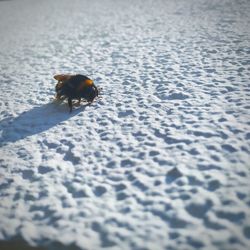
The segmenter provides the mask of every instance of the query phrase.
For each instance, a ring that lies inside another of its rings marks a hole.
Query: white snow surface
[[[0,240],[9,240],[19,236],[33,246],[45,246],[49,249],[55,247],[55,243],[87,250],[97,249],[176,250],[207,249],[244,250],[250,247],[250,77],[250,1],[218,0],[125,0],[81,0],[14,0],[0,2],[0,90]],[[53,101],[55,82],[53,75],[60,73],[80,73],[91,77],[102,90],[102,97],[89,106],[81,105],[70,113],[66,102],[60,104]]]

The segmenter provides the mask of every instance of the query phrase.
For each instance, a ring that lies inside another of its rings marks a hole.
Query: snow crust
[[[57,242],[65,246],[72,245],[81,249],[210,249],[250,249],[250,186],[249,182],[250,120],[250,32],[250,2],[246,0],[239,1],[227,0],[168,0],[104,1],[56,0],[50,1],[15,0],[0,2],[0,84],[1,88],[0,95],[0,240],[8,240],[20,236],[32,246],[45,246],[49,249]],[[70,114],[66,103],[53,103],[55,81],[52,76],[57,73],[81,73],[93,78],[97,86],[103,88],[102,98],[89,106],[82,105]]]

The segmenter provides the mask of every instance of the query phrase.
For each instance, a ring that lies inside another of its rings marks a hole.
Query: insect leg
[[[68,103],[70,110],[71,113],[72,111],[72,107],[73,107],[72,103],[72,99],[70,98],[68,98]]]

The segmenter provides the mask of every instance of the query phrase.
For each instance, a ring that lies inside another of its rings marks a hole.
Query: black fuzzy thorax
[[[76,99],[83,98],[87,100],[87,101],[91,101],[98,95],[96,92],[97,89],[95,85],[93,84],[89,86],[86,86],[79,91],[79,88],[83,81],[84,82],[85,80],[89,80],[91,79],[83,75],[77,75],[73,76],[68,80],[64,83],[60,91],[60,95],[64,95],[71,99]]]

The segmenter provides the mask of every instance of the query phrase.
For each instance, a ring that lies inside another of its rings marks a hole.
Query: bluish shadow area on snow
[[[61,104],[55,103],[49,103],[44,105],[32,108],[31,110],[23,112],[19,116],[14,118],[12,117],[5,118],[4,120],[0,121],[0,134],[1,132],[0,141],[0,146],[5,145],[10,142],[15,142],[24,138],[44,132],[57,125],[64,121],[65,121],[85,110],[87,105],[82,105],[78,108],[73,109],[73,111],[69,114],[69,109],[66,103]]]
[[[80,248],[74,244],[68,245],[64,245],[58,242],[46,242],[46,240],[37,242],[37,245],[39,246],[32,246],[27,243],[22,237],[21,235],[18,235],[8,240],[0,240],[0,249],[3,250],[80,250]]]

